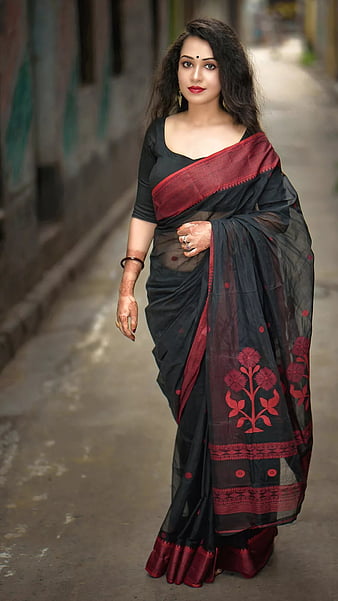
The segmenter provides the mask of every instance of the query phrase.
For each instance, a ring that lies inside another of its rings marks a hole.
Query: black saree
[[[159,369],[158,382],[167,398],[178,427],[173,461],[172,502],[146,566],[149,574],[157,578],[165,573],[168,581],[198,587],[213,580],[216,567],[237,571],[248,577],[255,575],[271,554],[278,525],[296,520],[304,498],[312,444],[312,428],[309,395],[309,350],[311,335],[313,284],[313,257],[310,238],[294,189],[281,171],[279,158],[263,133],[258,133],[229,148],[197,161],[169,175],[153,189],[153,201],[157,220],[147,290],[149,303],[145,314],[155,344],[154,353]],[[211,220],[212,238],[210,249],[192,258],[184,257],[175,231],[183,222]]]

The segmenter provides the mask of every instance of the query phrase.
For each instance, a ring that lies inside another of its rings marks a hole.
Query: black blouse
[[[153,223],[157,223],[154,211],[152,196],[152,190],[158,183],[171,174],[200,159],[195,159],[173,152],[166,146],[164,136],[164,129],[165,117],[156,119],[152,122],[147,131],[145,136],[140,159],[138,177],[138,185],[136,199],[132,216],[145,221]],[[245,132],[242,139],[247,138],[250,134]]]

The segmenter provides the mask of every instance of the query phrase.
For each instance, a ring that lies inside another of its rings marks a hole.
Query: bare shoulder
[[[168,116],[165,120],[165,125],[167,129],[174,129],[178,126],[183,125],[186,121],[186,116],[184,112],[180,112],[182,113],[176,113]]]
[[[164,126],[165,138],[169,146],[173,144],[177,138],[188,135],[189,131],[189,127],[186,120],[186,116],[183,112],[170,115],[165,119]]]

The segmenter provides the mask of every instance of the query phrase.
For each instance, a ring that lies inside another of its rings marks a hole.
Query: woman
[[[131,224],[118,305],[116,326],[133,341],[137,325],[137,305],[132,292],[152,239],[151,268],[147,286],[148,299],[147,320],[155,344],[154,353],[159,369],[158,380],[178,424],[173,464],[171,505],[145,569],[155,578],[166,573],[168,582],[198,587],[226,569],[252,578],[265,564],[271,555],[278,525],[295,521],[304,497],[312,440],[309,395],[309,348],[311,332],[313,265],[310,239],[294,189],[282,173],[279,158],[259,126],[251,69],[241,44],[229,26],[210,18],[191,21],[165,56],[152,96],[152,122],[145,137],[140,163],[138,193]]]

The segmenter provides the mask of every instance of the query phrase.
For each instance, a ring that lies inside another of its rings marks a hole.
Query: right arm
[[[126,260],[124,268],[119,290],[119,297],[117,309],[117,323],[122,333],[129,339],[134,341],[138,322],[138,308],[136,300],[134,296],[134,288],[142,267],[141,262],[130,260]],[[128,240],[126,256],[131,256],[136,257],[144,261],[154,234],[156,224],[133,217],[130,223]]]
[[[130,224],[126,256],[132,256],[144,261],[154,234],[156,222],[149,179],[151,171],[156,161],[156,157],[153,151],[154,141],[154,126],[150,126],[145,137],[140,158],[137,195],[132,218]],[[138,321],[138,309],[134,294],[134,287],[142,267],[140,261],[126,260],[124,270],[120,285],[116,324],[124,335],[131,340],[135,340],[135,333]]]

